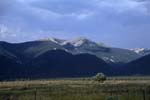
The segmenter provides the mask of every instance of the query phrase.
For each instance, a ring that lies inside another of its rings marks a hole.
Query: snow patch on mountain
[[[48,38],[48,40],[49,40],[57,44],[58,44],[62,45],[66,40],[54,38]]]
[[[144,48],[137,48],[133,49],[129,49],[132,51],[134,51],[134,52],[139,54],[140,53],[144,51],[146,49]]]
[[[137,48],[133,49],[130,49],[130,50],[135,52],[136,53],[141,55],[145,55],[150,54],[150,49],[144,48]]]
[[[103,57],[102,59],[106,61],[108,61],[112,63],[113,63],[117,62],[114,60],[114,56],[110,56],[112,57]]]
[[[85,38],[75,38],[77,39],[68,40],[64,41],[63,45],[65,45],[69,43],[70,44],[74,46],[74,47],[78,47],[86,43],[87,42],[91,42],[91,41]]]
[[[100,46],[105,47],[104,44],[105,43],[98,43],[90,40],[86,38],[80,37],[78,38],[77,38],[69,40],[61,39],[54,38],[50,38],[39,40],[42,41],[49,41],[53,42],[62,46],[64,46],[68,44],[69,44],[75,47],[79,47],[86,44],[87,45],[90,47],[96,46]]]

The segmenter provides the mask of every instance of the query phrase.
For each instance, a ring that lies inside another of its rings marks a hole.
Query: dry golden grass
[[[47,80],[33,80],[17,81],[6,81],[0,82],[0,88],[5,88],[9,87],[7,88],[14,87],[22,87],[27,86],[25,87],[32,86],[43,86],[41,85],[45,86],[50,85],[48,86],[53,85],[88,85],[92,84],[95,85],[93,84],[98,85],[96,84],[103,85],[114,85],[129,84],[140,84],[144,85],[145,84],[149,85],[150,84],[150,80],[122,80],[124,79],[120,80],[110,79],[105,81],[105,82],[102,83],[98,82],[88,79],[51,79]]]
[[[102,83],[97,82],[92,80],[93,79],[84,78],[86,79],[80,78],[82,79],[59,79],[39,80],[34,80],[18,81],[0,82],[0,100],[5,100],[4,98],[8,97],[9,98],[13,97],[18,99],[8,99],[11,100],[35,100],[36,97],[36,100],[143,100],[145,94],[145,96],[146,100],[150,100],[150,80],[146,79],[141,79],[143,80],[137,79],[128,79],[130,80],[124,79],[118,79],[110,78],[104,82]]]

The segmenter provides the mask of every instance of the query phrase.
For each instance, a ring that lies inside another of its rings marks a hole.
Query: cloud
[[[98,40],[102,40],[110,45],[118,46],[131,47],[141,42],[139,37],[148,41],[147,37],[149,37],[150,15],[150,0],[87,0],[30,0],[3,0],[0,4],[0,24],[7,27],[7,31],[3,26],[3,30],[0,31],[0,39],[11,41],[17,41],[37,39],[42,37],[49,37],[47,36],[70,38],[77,36],[83,36],[94,39]],[[132,38],[139,39],[134,41],[137,42],[132,42]],[[125,42],[128,41],[133,43],[133,45]],[[119,38],[124,36],[124,39]],[[145,46],[143,41],[142,45]],[[12,34],[10,36],[7,34]]]
[[[15,4],[15,0],[1,0],[0,3],[0,16],[7,12],[13,5],[14,2]]]
[[[121,12],[133,10],[140,10],[141,8],[140,7],[142,4],[143,3],[131,0],[121,0],[123,1],[117,0],[110,0],[112,1],[108,0],[103,1],[105,0],[103,0],[101,1],[97,4],[101,7],[108,8],[118,11],[116,12]]]
[[[14,31],[19,32],[21,30],[17,29],[17,30],[10,29],[6,26],[1,24],[0,27],[0,40],[2,41],[3,40],[7,40],[5,39],[11,40],[12,38],[16,38],[17,36],[17,34],[11,32],[16,32]]]
[[[103,9],[111,10],[119,12],[130,11],[134,10],[135,11],[146,11],[150,8],[146,5],[149,5],[150,2],[147,0],[120,0],[122,1],[118,0],[89,0],[91,1],[83,0],[77,0],[73,1],[69,0],[31,0],[29,3],[28,0],[27,1],[27,3],[32,6],[37,7],[42,9],[46,9],[54,12],[63,14],[70,13],[78,13],[86,10],[88,11],[92,11],[96,10],[95,11]]]

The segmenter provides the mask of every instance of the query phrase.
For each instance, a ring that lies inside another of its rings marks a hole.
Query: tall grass
[[[4,82],[0,82],[0,100],[150,100],[150,80],[138,80],[140,79],[133,80],[113,79],[113,78],[108,80],[103,83],[96,82],[88,79],[64,79],[48,80],[44,80],[24,81]]]

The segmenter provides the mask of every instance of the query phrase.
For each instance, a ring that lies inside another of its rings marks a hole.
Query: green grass
[[[42,80],[24,81],[4,82],[0,82],[0,100],[150,100],[150,80],[142,78],[142,80],[138,78],[136,80],[134,76],[134,79],[130,78],[129,80],[119,77],[120,78],[110,78],[106,81],[103,83],[94,82],[94,81],[87,79],[60,79]]]

